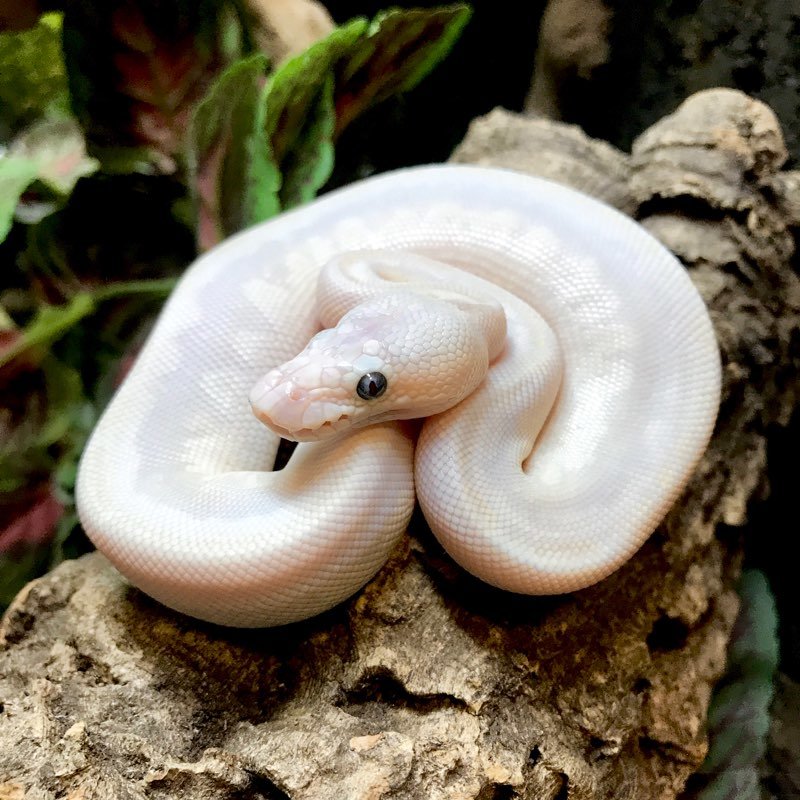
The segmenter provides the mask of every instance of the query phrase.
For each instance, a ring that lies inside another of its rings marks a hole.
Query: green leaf
[[[335,65],[355,48],[368,30],[368,22],[362,18],[357,18],[331,31],[327,37],[315,43],[305,51],[286,61],[270,76],[264,96],[263,134],[269,144],[269,151],[276,173],[283,179],[276,183],[270,195],[263,195],[260,210],[262,220],[283,209],[312,198],[328,178],[333,167],[332,130],[332,75]]]
[[[69,100],[61,42],[62,14],[58,13],[49,13],[42,16],[37,24],[31,29],[15,33],[0,33],[0,127],[5,126],[11,131],[36,119],[54,112],[67,113],[69,106]]]
[[[36,348],[46,349],[51,344],[62,336],[84,318],[94,311],[95,303],[93,296],[85,291],[75,295],[66,305],[58,306],[45,305],[40,307],[31,323],[25,328],[23,336],[0,354],[0,367],[4,366],[20,356],[24,352]]]
[[[72,426],[74,415],[78,410],[83,397],[83,388],[80,374],[74,369],[62,363],[55,358],[51,357],[44,361],[42,366],[45,380],[45,390],[48,403],[48,413],[44,424],[37,432],[35,443],[38,447],[47,448],[64,438]]]
[[[10,145],[8,153],[9,157],[31,161],[37,165],[37,178],[59,195],[66,196],[71,192],[79,178],[91,174],[98,169],[99,163],[94,159],[87,156],[83,134],[74,119],[67,117],[41,119],[23,131]]]
[[[265,132],[270,142],[272,157],[283,182],[268,208],[270,215],[312,199],[330,176],[333,166],[333,141],[350,121],[372,105],[414,87],[449,50],[470,17],[467,6],[456,5],[445,8],[394,10],[381,14],[372,22],[357,18],[331,32],[327,37],[285,63],[270,77],[266,94]],[[332,87],[334,96],[327,95]]]
[[[0,243],[4,240],[12,226],[15,211],[20,198],[29,185],[35,180],[38,170],[36,162],[29,159],[0,156]]]
[[[763,755],[766,747],[766,738],[769,728],[769,707],[773,694],[771,685],[765,685],[761,680],[750,680],[729,686],[715,698],[716,712],[714,716],[714,734],[701,771],[706,774],[714,774],[731,769],[741,769],[754,766]]]
[[[82,553],[72,544],[73,534],[80,526],[76,511],[72,510],[65,513],[58,524],[50,546],[49,559],[46,569],[51,570],[60,563],[69,558],[75,558]]]
[[[368,24],[364,18],[357,18],[337,28],[303,52],[284,62],[270,77],[264,92],[260,132],[266,143],[266,153],[275,179],[258,193],[258,221],[272,217],[283,209],[290,208],[313,198],[328,179],[333,169],[333,130],[335,126],[333,99],[333,72],[335,64],[354,48],[367,30]]]
[[[743,573],[739,588],[742,605],[731,639],[728,656],[729,663],[736,666],[739,671],[748,675],[759,675],[771,680],[777,667],[779,656],[779,645],[777,633],[777,614],[774,600],[764,574],[755,570],[750,570]]]
[[[728,771],[718,776],[705,787],[701,796],[702,800],[760,800],[761,795],[758,771],[753,767],[745,769]]]
[[[724,686],[717,690],[710,706],[707,721],[710,728],[715,729],[723,729],[733,725],[738,725],[747,717],[759,717],[762,711],[769,707],[773,694],[773,688],[770,681],[765,681],[759,676],[746,676]]]
[[[39,181],[59,198],[69,195],[78,179],[95,171],[99,163],[86,155],[85,144],[82,134],[75,121],[67,117],[52,117],[38,120],[20,133],[11,144],[5,154],[0,156],[0,243],[4,240],[10,229],[15,216],[24,221],[33,222],[56,209],[58,204],[39,197],[38,203],[20,204],[20,199],[35,181]]]
[[[0,350],[0,369],[30,351],[40,350],[44,351],[54,342],[62,337],[84,319],[95,311],[98,304],[105,301],[142,296],[167,297],[177,282],[176,278],[158,279],[112,283],[89,292],[85,291],[76,293],[65,305],[44,305],[39,307],[36,314],[19,337],[15,338],[8,346]]]
[[[28,380],[20,380],[10,386],[16,390],[28,389],[23,401],[24,415],[11,413],[5,408],[0,408],[0,430],[2,434],[0,445],[0,487],[5,492],[11,493],[31,482],[31,475],[50,471],[57,463],[63,448],[53,448],[72,432],[84,404],[83,383],[77,370],[48,355],[41,362],[41,372],[30,373],[34,368],[29,366]]]
[[[279,178],[266,150],[267,144],[260,130],[262,92],[267,61],[263,55],[257,54],[236,62],[221,74],[196,109],[190,127],[188,159],[197,211],[198,241],[201,249],[207,249],[229,235],[262,218],[261,197],[274,194]]]
[[[335,135],[354,117],[370,105],[416,85],[449,50],[470,15],[465,5],[441,8],[385,12],[371,23],[363,18],[352,19],[283,64],[268,79],[263,93],[258,92],[259,62],[253,58],[239,61],[219,77],[196,111],[192,127],[190,161],[198,210],[198,239],[203,250],[235,232],[312,199],[328,180],[333,168]]]
[[[334,163],[334,149],[332,141],[335,125],[335,113],[332,75],[328,75],[314,100],[310,104],[308,114],[297,134],[295,146],[285,156],[283,164],[283,183],[280,189],[280,205],[286,210],[312,200],[331,175]]]
[[[777,619],[774,599],[763,573],[753,570],[743,573],[739,587],[741,606],[729,643],[727,673],[722,683],[715,692],[708,714],[709,752],[699,772],[708,781],[696,795],[699,800],[724,800],[738,798],[758,797],[758,765],[765,752],[770,722],[769,710],[773,695],[773,680],[778,658]]]
[[[92,152],[99,162],[104,173],[112,175],[127,175],[136,174],[149,176],[158,174],[157,160],[154,161],[152,152],[147,147],[127,147],[111,145],[103,145],[93,144]]]
[[[450,50],[471,16],[470,8],[461,4],[430,9],[393,9],[378,15],[372,23],[366,36],[347,58],[337,68],[336,91],[337,137],[348,124],[370,106],[382,101],[395,94],[405,92],[416,86]]]

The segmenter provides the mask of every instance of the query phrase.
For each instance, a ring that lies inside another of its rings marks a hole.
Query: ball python
[[[676,499],[707,445],[719,406],[720,358],[707,310],[681,264],[639,225],[609,206],[556,183],[500,169],[451,165],[411,168],[367,179],[240,233],[203,255],[184,273],[131,370],[90,437],[80,464],[75,497],[81,522],[93,542],[134,585],[169,607],[209,622],[242,627],[275,626],[311,617],[350,597],[379,570],[405,530],[417,498],[433,533],[456,562],[481,580],[514,593],[549,594],[577,591],[610,575],[642,545]],[[285,469],[272,470],[281,437],[301,441]]]

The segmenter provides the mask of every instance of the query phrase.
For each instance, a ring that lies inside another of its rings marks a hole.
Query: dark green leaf
[[[758,797],[757,767],[764,754],[770,723],[769,709],[773,695],[773,680],[777,662],[777,620],[774,601],[765,578],[759,571],[748,571],[743,574],[739,588],[741,603],[740,611],[731,636],[728,653],[728,665],[726,677],[715,692],[708,715],[709,751],[700,771],[709,780],[695,796],[700,800],[722,800]]]
[[[262,197],[273,195],[280,179],[267,153],[267,143],[261,131],[261,106],[266,58],[258,53],[235,63],[221,74],[194,112],[189,139],[189,165],[196,202],[198,241],[201,249],[207,249],[231,234],[263,218]]]
[[[112,175],[124,175],[137,174],[150,176],[158,174],[158,167],[154,162],[152,153],[147,147],[124,147],[111,145],[105,146],[95,144],[92,149],[93,156],[97,159],[103,172]]]
[[[281,207],[286,210],[312,200],[329,178],[333,169],[334,159],[334,150],[332,142],[335,125],[335,113],[333,95],[333,77],[329,75],[318,92],[317,98],[311,103],[308,115],[297,138],[296,145],[283,161],[284,178],[280,193]]]
[[[50,546],[49,559],[47,566],[48,571],[63,561],[69,558],[74,558],[81,554],[79,550],[73,544],[74,535],[79,528],[79,522],[77,514],[73,509],[64,513],[57,526]]]
[[[83,134],[75,121],[68,117],[51,117],[35,122],[16,137],[9,147],[8,157],[23,159],[34,162],[37,167],[37,178],[56,193],[63,196],[69,195],[78,179],[94,172],[99,166],[97,161],[87,156]]]
[[[702,800],[760,800],[761,796],[758,772],[753,766],[739,770],[730,770],[718,776],[705,787],[701,795]]]
[[[33,320],[24,331],[24,335],[11,346],[0,353],[0,368],[32,349],[45,349],[95,309],[94,299],[91,294],[83,292],[75,295],[70,302],[62,306],[41,306]]]
[[[708,715],[708,724],[711,729],[722,729],[739,724],[748,717],[759,717],[772,701],[773,689],[771,681],[765,681],[759,676],[747,676],[726,685],[717,690],[712,700]]]
[[[67,85],[61,42],[62,14],[49,13],[42,16],[37,25],[28,30],[16,33],[0,33],[0,128],[5,127],[11,131],[53,112],[67,113],[69,105]]]
[[[771,686],[767,692],[763,686],[754,686],[752,691],[725,698],[728,702],[736,702],[735,713],[728,713],[723,724],[716,728],[701,772],[707,774],[715,774],[732,769],[739,769],[755,766],[763,755],[766,745],[766,737],[769,727],[769,715],[768,710],[772,695]]]
[[[4,240],[12,226],[15,211],[20,198],[29,185],[35,180],[38,170],[36,162],[29,159],[16,157],[0,156],[0,243]]]
[[[356,48],[368,29],[367,20],[357,18],[338,28],[303,52],[285,62],[269,79],[265,95],[265,110],[263,129],[276,173],[283,181],[275,183],[272,194],[262,196],[261,219],[268,218],[281,210],[313,197],[330,175],[333,158],[331,139],[332,121],[331,75],[336,64]]]
[[[47,448],[63,439],[74,423],[74,417],[80,410],[80,405],[83,399],[83,390],[81,378],[77,371],[50,356],[43,362],[42,367],[45,380],[45,392],[48,404],[48,413],[44,424],[37,432],[35,442],[38,447]]]
[[[775,602],[763,573],[755,570],[750,570],[743,573],[739,589],[742,605],[731,638],[728,657],[730,665],[734,665],[744,674],[759,674],[771,680],[778,663],[779,647],[777,632],[777,617]]]
[[[408,91],[418,84],[451,49],[472,14],[466,5],[458,4],[439,8],[425,9],[394,9],[378,15],[370,26],[368,34],[337,67],[336,92],[337,135],[356,117],[369,107],[397,93]]]
[[[5,155],[0,155],[0,242],[4,239],[10,229],[14,216],[27,222],[35,222],[58,207],[58,203],[51,201],[69,195],[78,179],[95,171],[99,163],[86,155],[84,139],[75,121],[68,117],[52,117],[39,120],[25,129],[14,139]],[[23,195],[36,180],[49,189],[48,196],[29,199],[25,204],[20,202]]]
[[[204,249],[234,232],[312,199],[330,176],[333,166],[333,140],[336,131],[371,104],[413,87],[449,49],[470,15],[464,5],[439,9],[398,11],[383,13],[371,24],[364,18],[355,18],[280,66],[269,78],[262,96],[256,96],[252,58],[232,66],[217,81],[196,112],[192,131],[193,187],[198,200],[198,240]],[[252,120],[259,120],[261,137],[253,136]]]

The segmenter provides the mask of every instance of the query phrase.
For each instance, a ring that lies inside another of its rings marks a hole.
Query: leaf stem
[[[14,360],[31,347],[49,345],[60,338],[81,321],[95,312],[98,304],[107,301],[131,296],[146,295],[165,297],[171,292],[179,278],[165,278],[150,280],[138,280],[111,284],[91,291],[76,293],[67,304],[60,306],[42,306],[37,315],[24,331],[22,336],[0,354],[0,368]]]
[[[163,279],[139,280],[113,283],[95,290],[91,293],[94,301],[98,303],[110,300],[133,295],[141,295],[168,296],[177,283],[178,278],[161,278]]]

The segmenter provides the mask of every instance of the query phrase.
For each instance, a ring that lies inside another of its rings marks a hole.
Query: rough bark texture
[[[703,721],[711,688],[724,667],[725,644],[738,606],[733,588],[740,563],[737,536],[714,534],[743,523],[748,500],[764,486],[764,424],[787,417],[796,383],[800,288],[789,266],[799,201],[796,176],[778,173],[785,152],[776,120],[766,107],[732,91],[697,95],[641,137],[631,158],[584,137],[577,129],[497,111],[476,122],[453,160],[500,164],[564,179],[632,211],[686,260],[714,318],[723,351],[724,400],[715,438],[683,497],[648,544],[619,572],[591,589],[559,598],[519,598],[489,589],[458,570],[433,541],[420,518],[383,571],[355,598],[320,618],[281,630],[240,632],[219,629],[173,614],[130,588],[99,554],[66,564],[23,590],[0,627],[0,797],[57,798],[362,798],[594,800],[598,798],[675,798],[704,755]]]

